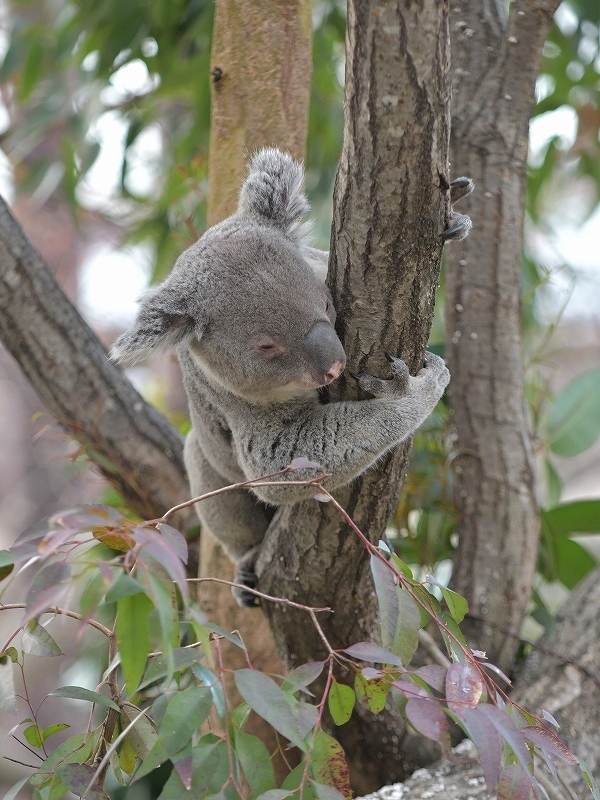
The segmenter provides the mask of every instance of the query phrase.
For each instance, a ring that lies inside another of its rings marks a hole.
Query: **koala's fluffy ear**
[[[127,367],[131,366],[144,359],[154,352],[164,351],[176,345],[198,328],[197,322],[189,314],[184,298],[173,292],[172,287],[165,284],[157,288],[150,290],[142,297],[140,310],[133,326],[116,340],[110,352],[111,359]]]
[[[309,204],[302,190],[304,172],[301,164],[293,160],[290,155],[275,148],[266,148],[257,152],[249,163],[249,172],[241,190],[238,209],[239,213],[253,217],[262,224],[269,224],[278,228],[290,238],[297,239],[301,236],[300,228],[303,215],[309,210]]]

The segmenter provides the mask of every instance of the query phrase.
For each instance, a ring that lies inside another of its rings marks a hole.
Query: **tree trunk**
[[[419,368],[430,329],[442,251],[441,234],[447,209],[448,152],[449,120],[449,48],[446,5],[430,0],[415,6],[380,0],[356,0],[348,5],[344,146],[335,189],[329,282],[338,314],[338,331],[346,349],[349,369],[388,377],[384,351],[400,355],[414,372]],[[376,605],[365,550],[332,507],[312,502],[279,510],[266,536],[258,566],[261,590],[311,605],[330,606],[335,613],[319,617],[332,646],[339,648],[374,636]],[[336,731],[349,760],[355,789],[361,793],[402,777],[416,763],[405,732],[391,711],[375,717],[365,712]],[[378,541],[396,504],[409,446],[397,449],[350,487],[337,492],[339,501],[372,541]],[[316,658],[324,649],[305,614],[270,604],[264,608],[281,651],[291,666]],[[333,399],[356,399],[356,386],[339,380]]]
[[[472,612],[518,634],[530,596],[537,555],[539,517],[523,394],[523,363],[521,341],[521,256],[529,125],[541,52],[558,0],[519,0],[510,4],[510,16],[506,19],[502,2],[481,4],[479,0],[461,0],[451,5],[454,110],[452,133],[452,169],[473,178],[477,187],[466,210],[473,218],[474,234],[448,252],[446,286],[447,361],[452,377],[449,392],[453,421],[457,435],[455,451],[459,483],[458,502],[461,515],[458,549],[455,556],[452,587],[467,598]],[[473,646],[486,651],[491,661],[510,673],[518,641],[473,618],[462,626]]]
[[[217,0],[212,49],[212,108],[209,159],[209,223],[215,224],[235,211],[248,156],[260,147],[275,146],[288,151],[297,159],[303,159],[306,145],[310,88],[312,29],[311,19],[312,1],[304,0]],[[285,674],[285,667],[277,652],[266,617],[255,610],[238,608],[228,587],[215,584],[200,584],[199,597],[205,611],[227,629],[240,631],[248,648],[248,655],[254,667],[273,674]],[[200,572],[202,576],[232,579],[232,565],[216,541],[204,534],[201,541]],[[277,738],[273,729],[261,719],[252,716],[247,730],[261,737],[272,754],[277,748]],[[228,669],[238,669],[246,666],[245,653],[232,646],[227,652]],[[227,683],[228,694],[233,701],[243,702],[231,678]],[[283,760],[277,760],[276,765],[281,776],[287,771]],[[291,764],[297,763],[291,753]]]

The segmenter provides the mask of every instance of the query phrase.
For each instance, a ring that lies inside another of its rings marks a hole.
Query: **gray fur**
[[[334,328],[335,314],[328,291],[317,275],[324,273],[328,254],[306,246],[301,233],[302,217],[308,206],[302,191],[302,168],[287,155],[272,149],[260,151],[251,161],[236,213],[204,234],[199,241],[182,254],[164,283],[144,296],[136,323],[116,341],[111,357],[125,364],[133,364],[155,349],[176,345],[190,404],[192,426],[184,451],[192,496],[280,470],[301,455],[320,464],[331,476],[324,482],[330,490],[350,483],[393,447],[414,433],[434,408],[450,379],[442,359],[428,354],[427,367],[412,378],[402,360],[390,359],[391,380],[385,381],[367,375],[357,376],[362,387],[375,399],[320,404],[317,389],[333,381],[345,366],[345,354]],[[314,488],[289,485],[234,491],[195,505],[202,524],[221,542],[245,583],[252,586],[254,559],[275,507],[311,498]],[[295,480],[316,476],[314,470],[302,470],[289,477]],[[250,596],[241,594],[239,601],[251,604]]]

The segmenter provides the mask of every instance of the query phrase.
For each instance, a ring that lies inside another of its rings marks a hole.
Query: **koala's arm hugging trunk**
[[[365,471],[388,450],[412,435],[433,410],[451,376],[441,358],[428,353],[427,366],[415,377],[411,377],[403,361],[389,357],[392,378],[386,381],[367,375],[356,376],[361,388],[378,398],[372,400],[348,401],[324,405],[292,403],[255,409],[252,420],[247,415],[233,422],[233,439],[239,462],[247,478],[264,475],[287,466],[295,458],[304,457],[321,465],[329,477],[322,482],[329,490],[348,484]],[[275,485],[253,489],[259,498],[272,505],[300,502],[315,495],[314,487],[294,485],[289,486]],[[300,469],[288,478],[292,480],[315,477],[314,471]]]

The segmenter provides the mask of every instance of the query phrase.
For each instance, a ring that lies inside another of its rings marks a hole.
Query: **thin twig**
[[[54,606],[43,612],[40,616],[47,613],[66,616],[80,621],[84,621],[89,625],[100,631],[109,638],[111,637],[111,633],[110,629],[95,620],[87,619],[82,615],[70,610]],[[22,603],[18,603],[6,604],[0,603],[0,611],[6,610],[25,609],[26,605]]]
[[[190,578],[186,579],[188,583],[211,582],[219,583],[244,590],[264,599],[274,602],[279,603],[302,610],[309,612],[332,612],[331,607],[312,607],[297,603],[284,598],[274,597],[261,592],[257,590],[238,583],[222,579],[210,577],[204,578]]]
[[[169,509],[161,518],[147,521],[154,524],[166,523],[173,514],[183,509],[209,498],[238,489],[258,487],[287,486],[295,486],[302,485],[306,486],[318,483],[329,475],[323,474],[311,479],[294,481],[272,481],[268,479],[297,471],[287,466],[286,468],[271,474],[229,485],[193,498]]]

